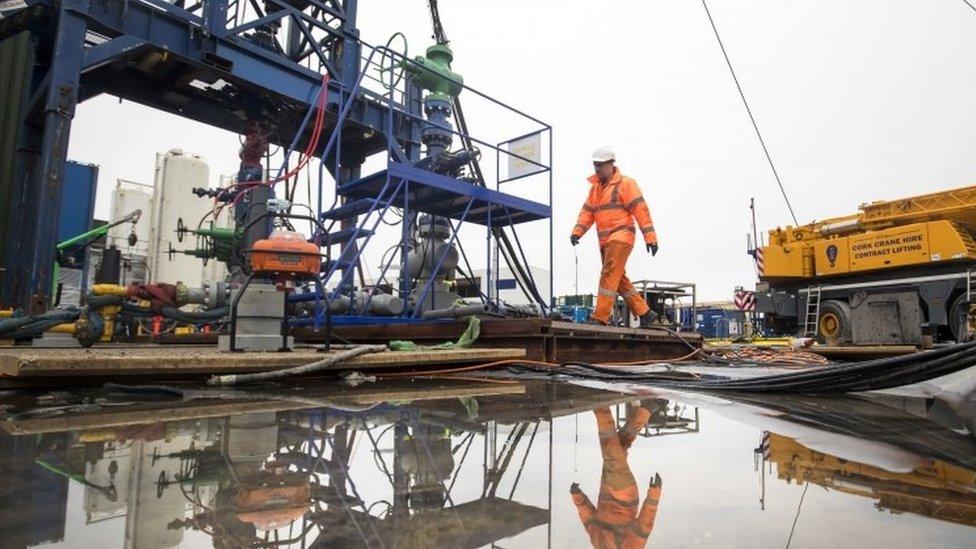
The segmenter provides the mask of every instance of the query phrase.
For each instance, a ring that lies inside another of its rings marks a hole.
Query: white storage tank
[[[173,149],[165,153],[158,153],[156,157],[155,186],[150,219],[149,252],[150,282],[184,283],[191,286],[198,286],[205,278],[205,267],[200,259],[175,253],[171,261],[167,254],[171,246],[175,249],[189,248],[195,244],[195,239],[190,235],[181,243],[177,241],[176,229],[180,218],[187,227],[195,227],[204,214],[212,207],[212,201],[199,198],[191,192],[194,187],[209,187],[209,167],[201,156],[185,152],[179,149]]]
[[[137,243],[133,246],[128,245],[128,238],[134,227],[130,222],[111,228],[107,236],[107,245],[116,247],[125,255],[131,254],[146,257],[149,249],[153,190],[153,186],[126,180],[119,179],[113,192],[111,202],[111,213],[108,221],[111,222],[122,218],[138,209],[142,211],[142,215],[135,225],[135,232],[137,236]]]

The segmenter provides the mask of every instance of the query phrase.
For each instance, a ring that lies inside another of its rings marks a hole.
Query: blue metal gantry
[[[405,262],[407,241],[417,213],[428,213],[452,219],[452,243],[464,222],[486,226],[490,243],[494,231],[528,221],[549,219],[550,278],[552,233],[550,205],[519,198],[486,186],[429,171],[422,160],[422,132],[432,124],[425,118],[422,91],[411,77],[393,79],[398,67],[415,62],[387,47],[373,47],[361,41],[356,26],[358,0],[26,0],[0,8],[0,40],[29,36],[33,66],[25,93],[26,107],[18,115],[17,174],[8,213],[7,240],[15,241],[1,260],[5,269],[0,286],[0,304],[19,306],[46,304],[56,240],[58,210],[72,116],[78,102],[106,93],[237,133],[249,119],[273,120],[276,142],[290,150],[301,150],[312,137],[307,117],[322,85],[322,73],[329,73],[324,134],[330,138],[314,155],[320,158],[317,216],[339,230],[313,236],[326,248],[342,245],[337,259],[324,265],[321,282],[342,291],[352,280],[353,269],[384,215],[393,207],[403,213],[401,263]],[[470,93],[535,125],[533,132],[547,135],[550,144],[548,164],[521,157],[547,175],[551,205],[551,126],[465,86]],[[360,168],[367,157],[385,152],[387,168],[364,178]],[[502,145],[490,144],[448,128],[442,128],[501,156],[517,155]],[[324,169],[337,182],[333,207],[322,205]],[[371,68],[382,67],[380,90],[363,85]],[[322,292],[315,290],[316,313],[310,323],[320,324]],[[409,290],[401,264],[399,294]],[[519,241],[521,261],[528,263]],[[395,259],[384,265],[381,279]],[[487,245],[488,268],[493,249]]]

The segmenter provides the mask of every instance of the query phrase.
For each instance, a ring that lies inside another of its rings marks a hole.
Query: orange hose
[[[621,362],[607,363],[597,363],[594,365],[605,367],[640,365],[646,365],[664,362],[679,362],[687,360],[694,356],[702,353],[702,349],[699,349],[681,357],[651,361],[644,360],[644,361]]]
[[[298,164],[292,169],[282,175],[270,180],[238,183],[228,188],[241,187],[246,187],[234,197],[232,204],[236,206],[248,190],[259,185],[267,185],[272,186],[278,182],[285,180],[297,175],[310,161],[317,146],[324,126],[324,119],[327,101],[329,76],[327,72],[322,79],[322,89],[317,102],[317,109],[312,133],[304,151],[300,154]]]

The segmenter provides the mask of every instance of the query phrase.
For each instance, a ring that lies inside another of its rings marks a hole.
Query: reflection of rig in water
[[[778,479],[798,484],[810,483],[841,492],[874,499],[878,509],[898,513],[906,512],[968,526],[976,526],[976,471],[935,459],[921,459],[914,469],[908,472],[893,472],[874,466],[844,459],[810,449],[793,439],[765,431],[760,449],[764,463],[775,463]]]
[[[642,399],[639,404],[650,412],[650,418],[638,435],[646,438],[670,435],[695,433],[699,432],[699,425],[700,417],[698,408],[662,398]],[[624,426],[627,421],[627,413],[618,405],[615,411],[616,420],[619,428]]]
[[[0,476],[8,486],[0,490],[0,519],[13,546],[64,539],[69,482],[83,485],[86,524],[123,519],[127,547],[179,546],[190,529],[210,536],[215,547],[310,545],[421,545],[480,546],[548,524],[551,489],[541,491],[539,474],[548,471],[552,442],[551,418],[627,401],[617,393],[536,383],[516,384],[442,381],[410,384],[416,400],[395,405],[383,403],[392,395],[405,394],[403,388],[346,390],[342,399],[319,399],[305,392],[233,402],[236,415],[227,416],[227,401],[210,399],[164,407],[157,402],[53,416],[7,415],[0,427],[23,436],[0,435]],[[151,408],[161,421],[127,423]],[[526,478],[532,478],[533,488],[520,487]]]

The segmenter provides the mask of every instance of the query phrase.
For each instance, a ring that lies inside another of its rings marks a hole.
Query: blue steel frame
[[[307,8],[299,11],[285,0],[246,0],[204,0],[188,6],[184,0],[25,0],[21,9],[6,10],[0,25],[0,40],[27,29],[40,50],[51,54],[38,60],[21,137],[16,195],[23,200],[8,207],[14,215],[5,231],[18,235],[17,244],[2,260],[7,273],[21,275],[3,277],[1,301],[9,305],[31,305],[31,296],[48,293],[57,229],[48,221],[57,217],[71,123],[77,103],[106,92],[238,133],[243,122],[234,111],[261,111],[262,101],[306,109],[320,84],[323,70],[331,74],[330,97],[357,103],[348,120],[362,128],[383,132],[387,109],[369,90],[352,98],[344,92],[353,88],[360,71],[360,45],[355,25],[358,0],[307,0]],[[187,84],[166,80],[147,83],[128,73],[111,72],[113,65],[152,51],[178,63],[208,85],[222,79],[242,93],[230,99],[206,92],[192,93]],[[377,150],[377,143],[352,142],[348,156],[334,160],[334,177],[355,179],[362,155]],[[399,140],[420,143],[409,127],[398,124]],[[277,30],[287,21],[288,41],[282,45]],[[260,29],[268,29],[264,45],[255,37]],[[180,101],[168,104],[165,98],[179,94]],[[337,108],[337,102],[329,102],[330,111]]]
[[[498,191],[497,172],[495,189],[478,186],[417,167],[400,147],[392,130],[394,115],[397,109],[395,75],[396,65],[409,63],[422,67],[406,57],[388,48],[366,46],[371,52],[364,57],[366,64],[352,93],[357,93],[368,70],[374,64],[373,58],[378,52],[389,66],[379,66],[388,75],[389,81],[385,98],[388,110],[387,127],[387,169],[351,182],[337,185],[335,206],[340,195],[350,198],[375,198],[350,237],[352,243],[361,236],[366,240],[351,253],[346,248],[340,255],[340,261],[329,266],[322,279],[323,287],[344,264],[356,264],[386,213],[402,200],[402,218],[398,293],[405,301],[412,288],[406,265],[409,236],[418,213],[432,213],[454,219],[448,244],[453,244],[458,238],[460,230],[465,221],[485,225],[489,249],[486,259],[486,276],[490,282],[492,273],[490,246],[493,228],[511,227],[523,264],[529,264],[515,227],[520,222],[549,219],[549,251],[550,291],[548,307],[552,307],[552,238],[553,230],[551,214],[552,184],[551,165],[541,164],[503,149],[501,144],[493,144],[450,128],[443,128],[490,149],[497,155],[509,154],[539,165],[549,176],[549,204],[542,204]],[[406,310],[400,317],[371,317],[365,315],[372,300],[372,293],[359,310],[331,317],[334,324],[376,324],[418,321],[419,310]],[[463,210],[454,212],[441,210],[433,204],[411,204],[411,189],[418,187],[445,197],[465,197]],[[320,327],[326,313],[320,306],[323,297],[317,291],[290,295],[291,302],[316,302],[312,318],[292,319],[292,325]],[[459,82],[463,88],[510,112],[539,125],[535,132],[546,132],[549,136],[551,158],[551,126]],[[344,272],[325,302],[339,297],[350,281],[352,270]],[[332,144],[341,141],[343,111],[322,157],[328,157]],[[428,278],[417,302],[424,303],[432,291],[433,280]],[[448,253],[449,245],[435,260],[434,272],[439,271]],[[382,267],[377,282],[382,281],[395,260],[394,255]],[[419,125],[427,122],[421,116],[404,111],[403,116]],[[458,246],[468,273],[473,273],[463,246]],[[485,211],[472,219],[471,212],[476,203]],[[482,301],[498,305],[489,295],[482,294]],[[319,210],[319,217],[328,216],[329,212]],[[522,218],[517,220],[513,216],[513,211]]]
[[[364,157],[386,150],[388,162],[381,198],[364,216],[340,220],[341,227],[352,235],[320,281],[325,284],[339,270],[342,282],[348,282],[363,253],[357,239],[363,234],[367,245],[373,231],[364,229],[371,216],[381,214],[373,223],[374,230],[383,215],[402,198],[404,220],[401,235],[401,292],[408,291],[405,266],[407,243],[416,213],[425,211],[425,205],[411,203],[412,190],[434,187],[469,199],[457,224],[452,226],[452,243],[469,215],[485,225],[490,243],[492,228],[520,220],[549,218],[551,244],[551,169],[548,206],[438,175],[413,165],[420,159],[420,132],[425,123],[419,87],[408,78],[394,79],[397,62],[425,68],[397,52],[361,42],[356,24],[358,0],[309,0],[301,11],[285,0],[202,0],[189,6],[185,0],[24,0],[22,10],[5,12],[0,25],[0,39],[27,29],[41,50],[51,54],[37,62],[23,134],[16,193],[22,200],[13,206],[8,234],[17,234],[20,246],[2,259],[8,273],[31,273],[27,276],[5,276],[0,301],[18,306],[31,305],[31,298],[49,291],[56,239],[56,225],[49,223],[58,213],[71,122],[77,103],[106,92],[238,133],[243,123],[237,111],[260,114],[270,104],[305,113],[304,118],[287,119],[282,134],[305,136],[286,144],[289,152],[308,139],[307,124],[324,72],[330,73],[327,108],[332,126],[329,142],[320,152],[318,215],[323,214],[322,189],[326,169],[336,181],[335,207],[342,187],[358,180]],[[126,69],[127,65],[150,52],[192,74],[185,83],[167,79],[148,81]],[[389,63],[388,84],[382,92],[361,86],[368,68]],[[548,124],[464,84],[464,90],[552,132]],[[188,89],[194,76],[206,87],[222,80],[230,84],[235,95]],[[311,300],[316,302],[313,325],[320,324],[322,293],[317,291]],[[472,142],[500,153],[500,147],[468,135]],[[332,295],[346,291],[341,283]],[[487,202],[487,211],[474,212]],[[373,58],[379,53],[383,64]]]

